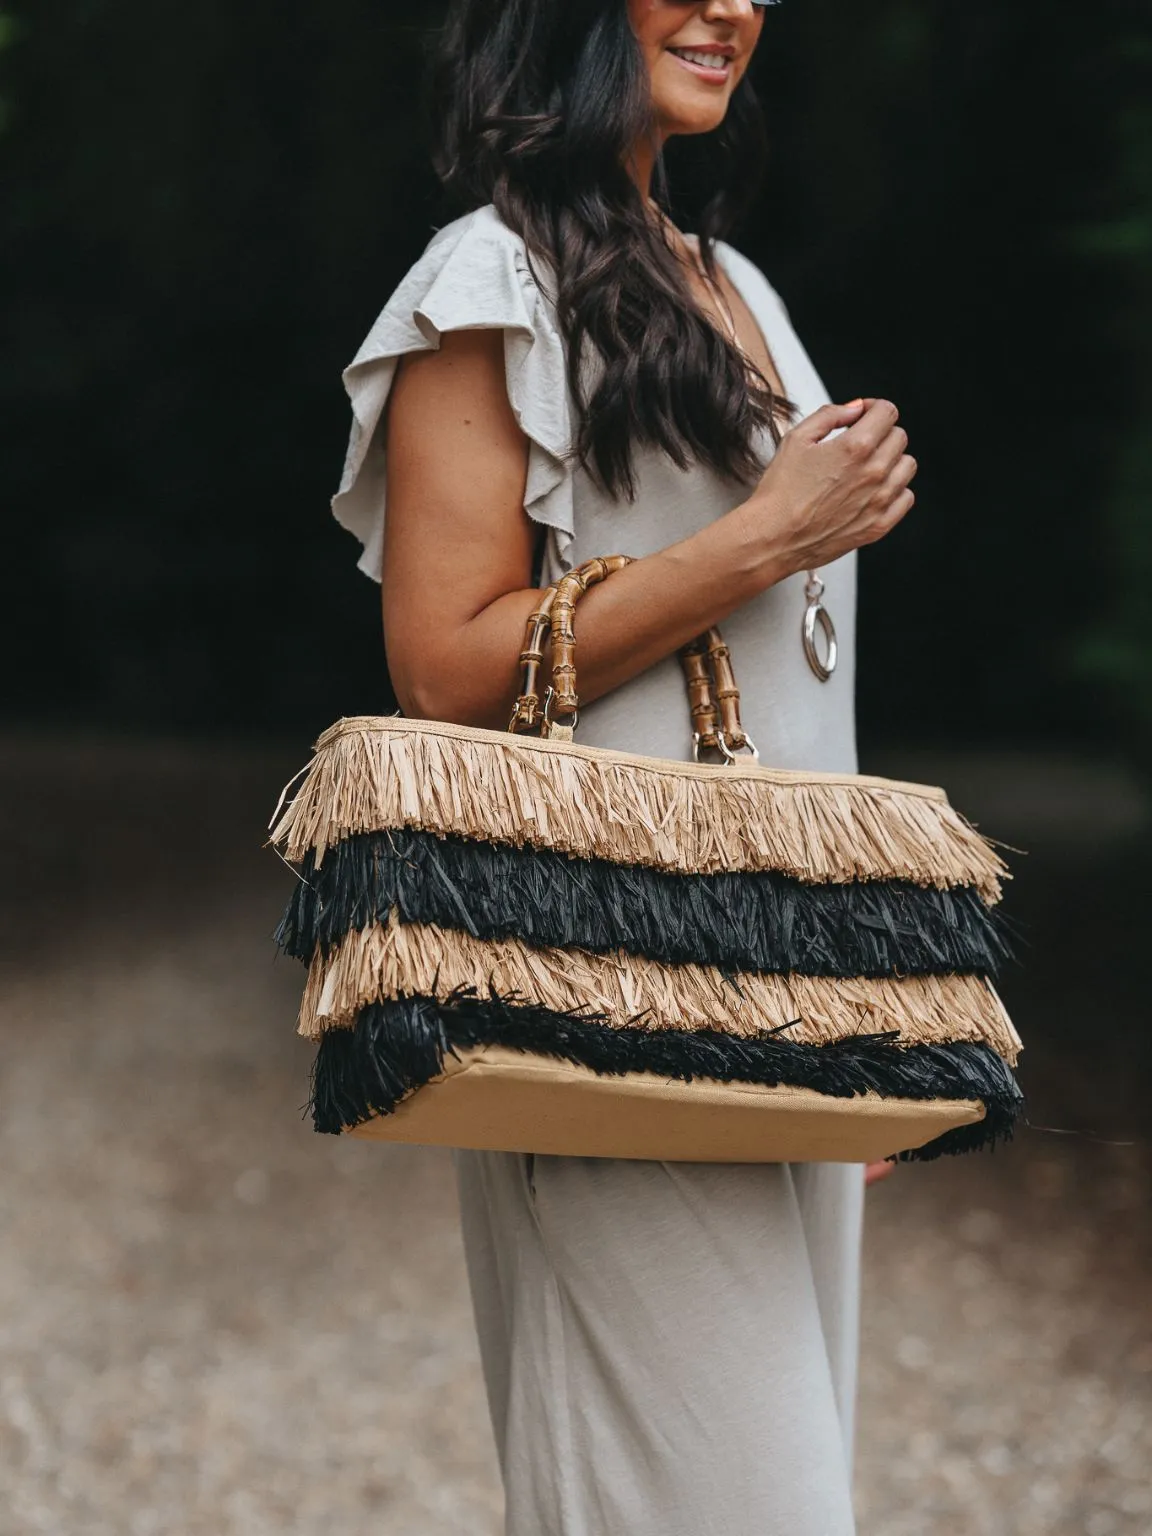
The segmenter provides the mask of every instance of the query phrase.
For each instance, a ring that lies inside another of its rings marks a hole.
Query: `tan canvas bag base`
[[[880,1161],[896,1153],[921,1146],[952,1129],[980,1121],[985,1111],[979,1103],[895,1100],[871,1094],[837,1100],[810,1090],[697,1080],[690,1084],[639,1073],[607,1077],[577,1065],[534,1057],[496,1045],[462,1051],[440,1077],[408,1098],[390,1115],[376,1118],[346,1133],[370,1140],[514,1152],[667,1161],[683,1160],[686,1146],[695,1149],[694,1161],[739,1163]]]

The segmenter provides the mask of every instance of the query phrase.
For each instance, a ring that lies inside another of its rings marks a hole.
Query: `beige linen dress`
[[[849,1536],[854,1529],[850,1493],[863,1170],[841,1165],[698,1165],[457,1152],[456,1160],[466,1254],[487,1389],[507,1498],[507,1536]],[[648,555],[689,536],[745,499],[748,488],[699,467],[682,472],[655,451],[638,455],[638,495],[632,504],[608,498],[570,458],[573,427],[561,332],[522,243],[487,206],[442,229],[399,286],[345,376],[355,420],[335,514],[365,545],[360,568],[379,578],[386,474],[379,426],[399,358],[435,346],[445,331],[488,327],[503,331],[508,396],[530,446],[524,509],[544,530],[544,581],[596,554]],[[811,674],[801,648],[804,576],[780,583],[731,615],[724,624],[742,694],[744,723],[767,764],[792,769],[856,771],[853,703],[855,563],[851,556],[822,571],[840,640],[840,665],[826,685]],[[581,711],[578,741],[658,756],[689,758],[691,731],[680,667],[673,656]],[[755,266],[723,244],[718,258],[759,324],[787,394],[805,417],[828,397],[775,292]]]

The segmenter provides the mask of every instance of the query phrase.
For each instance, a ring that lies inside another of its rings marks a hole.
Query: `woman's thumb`
[[[810,442],[819,442],[833,432],[853,425],[861,418],[867,408],[868,402],[862,398],[843,404],[827,404],[802,420],[794,430]]]

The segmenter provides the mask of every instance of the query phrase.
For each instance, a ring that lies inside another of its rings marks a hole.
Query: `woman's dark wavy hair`
[[[589,472],[615,496],[635,496],[634,451],[638,445],[658,447],[681,468],[700,462],[729,477],[750,481],[761,473],[753,436],[765,427],[778,439],[777,415],[790,410],[711,322],[693,298],[683,268],[626,170],[629,155],[652,126],[648,70],[629,21],[626,0],[453,0],[433,73],[437,173],[451,194],[468,209],[492,202],[503,221],[523,238],[530,253],[554,272],[558,319],[567,343],[569,381],[580,415],[575,451]],[[702,259],[711,277],[716,273],[714,241],[728,233],[754,194],[765,151],[764,123],[748,76],[736,88],[723,126],[691,143],[697,177],[707,190],[697,221]],[[662,164],[653,191],[665,202],[669,194]]]

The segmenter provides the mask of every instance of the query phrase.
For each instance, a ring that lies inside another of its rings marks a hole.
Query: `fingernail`
[[[864,403],[863,398],[861,397],[848,402],[844,408],[850,410],[856,409],[862,407]]]

